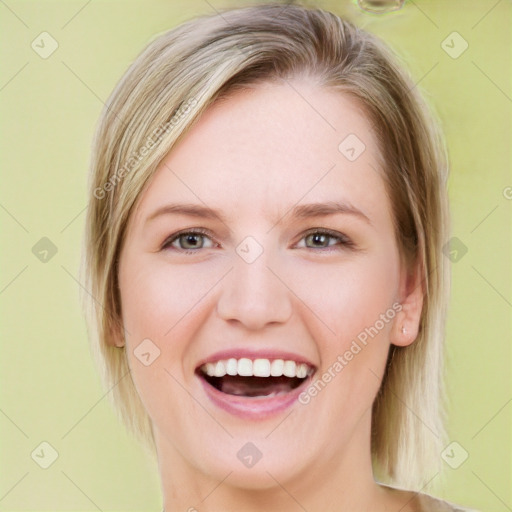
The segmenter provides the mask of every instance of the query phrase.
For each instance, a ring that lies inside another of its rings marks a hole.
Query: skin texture
[[[410,494],[382,488],[373,479],[370,452],[371,407],[380,384],[390,344],[405,346],[416,338],[422,302],[419,274],[402,269],[394,233],[390,205],[377,162],[377,148],[371,127],[354,100],[305,80],[294,80],[293,85],[285,83],[262,84],[237,93],[211,106],[163,161],[129,221],[127,235],[121,254],[119,275],[123,321],[128,334],[124,341],[134,382],[154,425],[165,510],[288,510],[330,511],[339,510],[414,510]],[[362,331],[376,322],[396,302],[402,308],[328,384],[305,405],[298,402],[282,413],[255,421],[239,418],[215,406],[207,397],[194,371],[200,361],[219,350],[237,348],[288,350],[302,356],[317,366],[317,376],[329,370]],[[348,213],[301,218],[293,217],[291,209],[299,204],[344,201],[367,216]],[[220,210],[224,221],[181,214],[164,214],[148,220],[160,208],[171,203],[191,203]],[[367,147],[355,161],[350,161],[337,147],[350,134],[355,134]],[[133,355],[137,346],[148,337],[160,351],[159,357],[147,367]],[[235,249],[249,235],[264,249],[256,260],[248,264]],[[243,466],[236,454],[248,441],[256,444],[263,458],[251,468]],[[318,242],[305,235],[310,228],[330,229],[348,237],[353,245],[342,244],[334,237]],[[209,232],[190,249],[183,238],[169,242],[172,234],[199,227]]]

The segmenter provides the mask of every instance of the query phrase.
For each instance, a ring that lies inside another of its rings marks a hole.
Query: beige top
[[[465,508],[443,500],[419,492],[414,498],[411,504],[416,511],[421,512],[479,512],[477,510]],[[404,491],[402,489],[385,484],[379,483],[380,486],[385,487],[399,491]]]
[[[461,507],[452,503],[447,502],[430,496],[425,494],[418,494],[415,499],[415,504],[418,511],[425,512],[478,512],[476,510]]]

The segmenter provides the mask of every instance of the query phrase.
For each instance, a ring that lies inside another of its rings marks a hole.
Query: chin
[[[198,458],[197,445],[195,447],[195,453],[190,455],[189,461],[197,460],[194,465],[204,475],[217,482],[225,481],[226,484],[234,488],[250,490],[267,490],[294,479],[305,469],[304,454],[294,446],[279,446],[263,436],[250,441],[250,427],[243,437],[236,436],[227,443],[210,443],[203,448],[207,456]],[[268,436],[268,431],[264,434]]]

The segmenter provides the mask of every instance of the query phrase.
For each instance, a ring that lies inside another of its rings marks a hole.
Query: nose
[[[291,293],[282,281],[277,277],[278,273],[275,268],[270,267],[270,263],[265,252],[256,261],[249,263],[235,255],[234,268],[228,274],[222,282],[222,289],[217,305],[217,314],[224,320],[241,324],[249,330],[260,330],[269,324],[277,324],[284,323],[291,317],[292,311]]]

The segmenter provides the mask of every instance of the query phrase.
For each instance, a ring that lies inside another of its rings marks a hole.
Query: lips
[[[197,366],[196,374],[200,379],[207,395],[215,405],[233,414],[254,419],[266,417],[271,414],[279,412],[293,404],[297,399],[302,389],[315,371],[315,366],[300,356],[288,353],[263,354],[244,351],[244,353],[230,351],[216,354]]]

